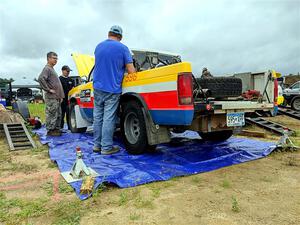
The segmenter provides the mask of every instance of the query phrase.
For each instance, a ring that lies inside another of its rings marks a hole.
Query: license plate
[[[227,113],[227,117],[226,122],[227,120],[227,125],[228,127],[237,126],[243,126],[245,125],[245,121],[244,112],[238,112],[234,113]]]

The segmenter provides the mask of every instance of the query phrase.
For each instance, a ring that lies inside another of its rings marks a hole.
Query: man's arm
[[[129,75],[130,74],[137,72],[136,71],[134,67],[133,63],[128,63],[130,64],[126,64],[126,68]]]

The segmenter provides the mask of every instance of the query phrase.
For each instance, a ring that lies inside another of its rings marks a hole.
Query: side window
[[[294,90],[295,89],[299,89],[300,87],[300,83],[295,84],[292,88]]]

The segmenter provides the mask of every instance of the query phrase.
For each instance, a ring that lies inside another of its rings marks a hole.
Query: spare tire
[[[230,77],[213,77],[209,78],[196,78],[196,79],[198,83],[201,87],[203,89],[209,89],[211,94],[210,96],[216,98],[237,97],[241,95],[242,93],[242,81],[240,78]]]

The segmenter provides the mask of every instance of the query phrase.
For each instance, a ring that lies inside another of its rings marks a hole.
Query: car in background
[[[27,102],[32,102],[34,100],[33,91],[29,88],[19,88],[16,93],[16,100],[21,100]]]
[[[300,111],[300,81],[298,81],[290,86],[290,87],[283,90],[283,95],[285,100],[284,105],[289,105],[295,110]]]

